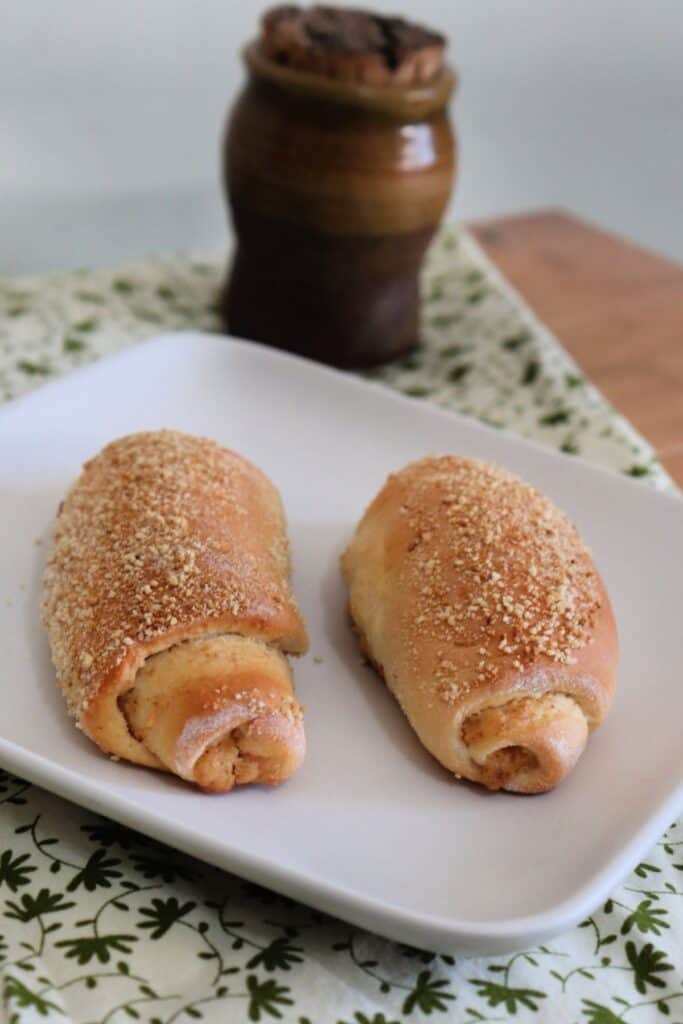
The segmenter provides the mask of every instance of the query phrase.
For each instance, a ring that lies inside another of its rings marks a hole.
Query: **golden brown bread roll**
[[[425,747],[451,772],[491,788],[532,794],[552,788],[568,774],[584,749],[588,733],[603,720],[612,699],[618,656],[616,625],[607,593],[589,553],[569,519],[538,491],[495,465],[448,455],[424,458],[391,476],[365,513],[341,562],[350,593],[350,612],[364,651],[387,683]]]
[[[227,791],[236,783],[283,781],[301,764],[305,747],[301,708],[295,699],[287,654],[299,654],[308,648],[305,628],[289,586],[289,557],[283,509],[277,490],[264,474],[244,458],[207,440],[167,430],[133,435],[115,441],[87,464],[63,503],[56,523],[53,550],[44,576],[43,615],[60,684],[75,722],[107,754],[175,773],[209,791]]]

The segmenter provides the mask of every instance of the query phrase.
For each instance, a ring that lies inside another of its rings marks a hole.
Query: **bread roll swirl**
[[[605,587],[582,540],[566,516],[534,488],[500,468],[474,460],[449,455],[422,459],[390,477],[363,517],[341,563],[350,591],[350,612],[365,652],[385,679],[424,745],[450,772],[492,788],[533,794],[552,788],[569,773],[583,750],[588,734],[603,720],[612,699],[618,654],[615,621]]]
[[[287,655],[307,650],[306,631],[289,586],[289,558],[283,509],[277,490],[261,471],[242,457],[207,440],[168,430],[132,435],[113,442],[87,464],[64,501],[56,523],[53,549],[44,577],[43,613],[59,681],[76,724],[108,754],[174,773],[208,790],[224,791],[241,782],[279,782],[296,769],[305,753],[302,714],[294,695]]]

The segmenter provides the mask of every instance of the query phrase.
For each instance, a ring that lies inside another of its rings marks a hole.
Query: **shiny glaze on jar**
[[[286,68],[264,58],[253,43],[245,52],[249,78],[232,111],[224,144],[225,185],[236,235],[236,249],[220,307],[230,332],[340,366],[367,366],[390,359],[413,347],[418,339],[418,278],[421,261],[447,204],[454,176],[455,143],[446,108],[455,81],[447,69],[430,85],[372,87],[333,80]]]

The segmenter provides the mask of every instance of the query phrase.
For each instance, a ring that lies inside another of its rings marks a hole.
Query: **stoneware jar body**
[[[236,237],[233,262],[222,300],[223,319],[232,333],[340,366],[365,366],[388,360],[412,347],[418,340],[418,274],[423,257],[448,201],[454,176],[455,142],[446,109],[455,78],[446,70],[432,84],[416,87],[372,87],[335,81],[280,66],[262,57],[254,45],[245,50],[249,78],[231,113],[225,139],[223,163],[226,189]]]

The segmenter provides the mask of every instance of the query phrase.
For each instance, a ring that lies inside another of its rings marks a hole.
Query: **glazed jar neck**
[[[405,123],[425,120],[444,111],[456,86],[456,75],[447,65],[432,82],[418,85],[401,84],[378,86],[338,80],[278,64],[262,54],[257,42],[252,42],[242,53],[252,80],[272,86],[282,95],[289,95],[295,100],[307,100],[349,110],[355,110]]]

